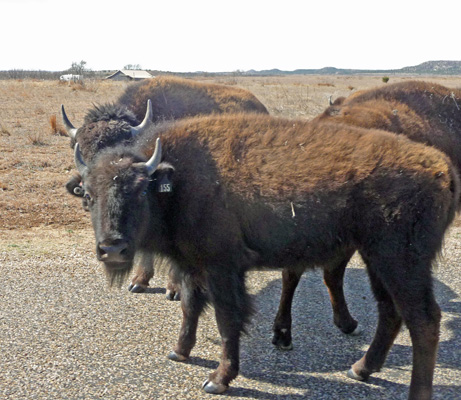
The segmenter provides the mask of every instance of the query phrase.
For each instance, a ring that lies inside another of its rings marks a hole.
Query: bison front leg
[[[238,375],[239,369],[239,345],[240,337],[245,325],[248,321],[251,313],[250,299],[245,289],[243,274],[240,276],[235,275],[224,269],[220,271],[216,270],[209,274],[209,280],[208,284],[211,300],[214,306],[218,329],[222,339],[222,353],[220,363],[216,371],[210,374],[209,378],[204,382],[203,389],[208,393],[219,394],[227,390],[231,381]]]
[[[173,268],[170,268],[167,285],[166,286],[166,296],[168,300],[180,300],[181,285],[180,281],[180,277],[178,276],[177,269]]]
[[[196,334],[199,317],[203,310],[207,302],[207,298],[202,289],[194,284],[188,277],[186,277],[181,283],[182,292],[181,299],[181,305],[183,316],[178,342],[174,349],[168,356],[172,361],[184,361],[189,357],[190,353],[196,342]]]
[[[282,270],[282,291],[278,311],[273,324],[273,335],[272,344],[283,350],[289,350],[293,349],[292,342],[291,328],[292,324],[292,316],[291,311],[294,294],[303,272],[303,270],[299,271],[286,268]]]
[[[140,293],[145,291],[149,285],[149,280],[153,277],[154,273],[153,260],[153,255],[149,252],[142,252],[135,274],[128,288],[128,290],[134,293]]]

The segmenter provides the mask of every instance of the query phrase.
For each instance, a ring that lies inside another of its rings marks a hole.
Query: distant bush
[[[384,77],[382,77],[382,81],[385,83],[389,83],[388,82],[390,78],[386,76]]]

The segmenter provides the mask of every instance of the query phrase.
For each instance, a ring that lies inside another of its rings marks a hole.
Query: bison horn
[[[329,98],[329,105],[331,106],[335,104],[332,102],[332,95],[330,95]]]
[[[152,108],[152,104],[150,99],[148,99],[147,104],[147,108],[145,116],[143,120],[140,125],[131,128],[131,132],[133,137],[138,135],[152,124],[153,113]]]
[[[66,114],[64,107],[64,105],[61,105],[61,106],[63,121],[64,124],[69,137],[70,137],[73,139],[75,139],[77,131],[77,130],[69,120]]]
[[[74,155],[74,159],[77,169],[82,176],[83,176],[87,169],[88,168],[83,159],[82,156],[78,142],[75,146]]]
[[[149,176],[153,174],[157,168],[160,163],[162,155],[162,152],[160,138],[157,138],[156,143],[156,145],[154,153],[151,158],[147,161],[145,165],[146,165],[148,173]]]

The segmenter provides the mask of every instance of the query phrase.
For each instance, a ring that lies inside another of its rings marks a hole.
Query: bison
[[[242,112],[268,114],[267,109],[253,94],[246,90],[223,85],[199,83],[191,80],[172,77],[159,77],[152,79],[147,79],[128,86],[125,91],[114,104],[108,104],[97,106],[89,111],[85,117],[83,126],[77,129],[72,124],[66,114],[62,105],[62,113],[64,124],[71,139],[72,149],[78,141],[84,159],[88,162],[93,159],[98,152],[105,148],[133,141],[138,132],[148,128],[149,121],[159,121],[203,114],[235,113]],[[145,290],[154,273],[150,256],[146,253],[141,259],[139,266],[129,286],[129,290],[133,292],[140,292]],[[74,175],[66,184],[67,190],[73,195],[83,197],[82,184],[80,175]],[[167,286],[167,299],[179,299],[179,284],[171,276]],[[83,209],[87,209],[86,199],[82,198]],[[145,106],[150,103],[148,107],[147,113]]]
[[[375,336],[366,354],[352,366],[348,374],[352,378],[364,380],[381,368],[403,321],[409,329],[413,347],[413,370],[409,394],[410,399],[426,400],[431,397],[441,315],[433,293],[431,265],[441,247],[444,233],[454,217],[459,201],[460,181],[448,158],[437,150],[394,134],[322,122],[293,121],[261,115],[239,115],[206,116],[159,124],[141,136],[135,145],[110,147],[98,152],[90,162],[83,159],[79,144],[75,149],[75,163],[83,179],[83,188],[89,207],[95,235],[97,257],[103,264],[111,283],[120,283],[132,268],[134,255],[140,250],[171,259],[177,275],[181,277],[181,302],[183,318],[178,341],[168,358],[178,361],[187,360],[195,344],[198,319],[208,302],[213,306],[222,344],[221,360],[217,370],[210,374],[203,387],[209,393],[223,393],[239,372],[239,340],[250,318],[252,307],[245,286],[245,274],[252,268],[283,268],[299,273],[318,265],[333,273],[349,253],[358,250],[365,262],[374,294],[378,302],[379,320]]]
[[[461,171],[461,90],[448,88],[438,84],[421,81],[408,81],[368,90],[356,92],[346,99],[342,98],[336,101],[320,115],[316,119],[320,121],[337,122],[365,128],[380,129],[404,135],[417,142],[423,143],[437,148],[449,156],[455,166]]]
[[[459,173],[461,169],[461,90],[454,90],[434,83],[419,81],[409,81],[358,92],[345,99],[341,97],[332,102],[330,97],[330,105],[315,121],[340,123],[370,129],[379,129],[406,136],[414,141],[423,143],[441,150],[448,156]],[[347,254],[332,276],[331,271],[325,270],[324,281],[328,289],[332,305],[334,322],[344,333],[355,334],[361,332],[357,322],[350,314],[344,296],[342,283],[345,269],[354,252]],[[291,303],[302,273],[296,273],[292,270],[284,270],[282,274],[282,294],[279,308],[273,326],[273,344],[283,349],[292,349],[291,318]]]
[[[252,93],[244,89],[223,85],[199,82],[187,79],[169,76],[162,76],[152,79],[142,80],[127,87],[125,91],[115,103],[124,105],[133,111],[139,122],[144,116],[144,107],[149,98],[152,102],[154,111],[153,120],[155,122],[167,119],[178,119],[190,116],[227,113],[250,112],[268,114],[267,109]]]

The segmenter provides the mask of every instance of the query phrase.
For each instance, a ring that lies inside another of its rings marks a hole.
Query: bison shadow
[[[328,393],[337,398],[380,398],[407,399],[411,373],[412,355],[408,330],[403,328],[386,361],[381,373],[373,374],[367,383],[356,382],[344,377],[351,364],[362,357],[372,340],[377,323],[377,314],[376,303],[372,294],[366,272],[363,268],[354,268],[348,267],[345,279],[345,293],[352,314],[359,322],[363,329],[362,335],[355,337],[344,335],[333,325],[331,308],[327,291],[323,284],[321,271],[310,271],[304,274],[296,293],[293,305],[293,351],[286,352],[275,349],[271,344],[272,324],[277,308],[281,290],[281,279],[272,280],[267,286],[255,295],[257,313],[254,317],[249,333],[242,341],[241,375],[249,379],[282,387],[288,386],[296,390],[306,392],[301,395],[277,395],[239,388],[235,384],[228,395],[271,400],[273,399],[322,398]],[[443,313],[449,313],[448,320],[443,323],[435,376],[443,373],[440,369],[451,369],[457,371],[461,369],[460,349],[461,345],[461,304],[458,300],[460,296],[441,281],[434,279],[434,286],[437,300]],[[461,382],[452,380],[452,385],[434,385],[434,399],[457,399],[461,390]],[[325,376],[314,376],[306,374],[325,374]],[[339,373],[340,377],[329,375]]]

